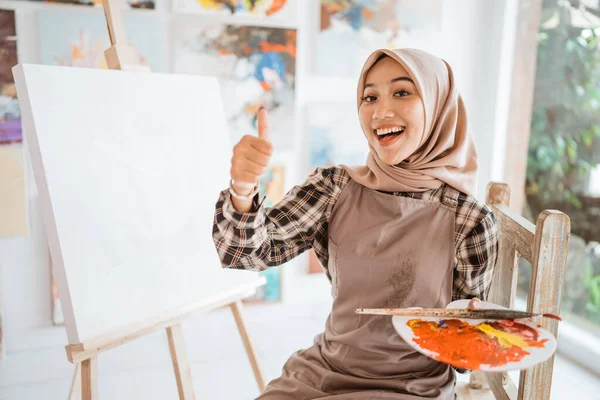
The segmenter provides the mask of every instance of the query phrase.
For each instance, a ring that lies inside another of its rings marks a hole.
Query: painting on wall
[[[369,151],[368,143],[361,129],[355,103],[341,103],[339,104],[312,104],[307,107],[308,127],[310,138],[309,154],[310,160],[309,164],[311,171],[319,167],[325,168],[340,164],[351,165],[364,165]],[[313,250],[309,250],[308,273],[322,273],[323,269]]]
[[[40,60],[42,64],[106,69],[107,65],[104,57],[104,51],[110,47],[110,41],[104,15],[99,9],[97,13],[70,11],[53,11],[41,11],[38,16],[40,40]],[[164,72],[161,55],[161,31],[160,22],[153,17],[134,15],[125,15],[123,18],[128,40],[134,45],[140,56],[140,64],[149,66],[153,72]]]
[[[53,3],[70,4],[97,7],[102,7],[102,0],[24,0],[27,1],[33,1]],[[123,0],[123,7],[134,9],[155,9],[155,0]]]
[[[441,23],[442,0],[417,1],[413,0],[320,0],[320,26],[316,41],[317,47],[315,71],[319,74],[333,76],[358,77],[365,60],[371,52],[379,48],[413,47],[436,53],[438,48]]]
[[[292,148],[294,141],[295,113],[295,89],[296,29],[286,29],[251,26],[205,25],[190,21],[182,20],[175,24],[174,43],[174,72],[179,73],[215,76],[219,78],[230,137],[233,143],[237,143],[243,135],[256,133],[256,114],[261,105],[267,109],[272,142],[275,150],[286,150]]]
[[[0,10],[0,194],[0,237],[9,237],[26,235],[28,230],[27,224],[26,191],[25,172],[20,109],[11,68],[17,64],[17,41],[15,25],[15,13],[11,10]]]
[[[176,12],[194,14],[212,14],[251,17],[267,18],[288,19],[293,18],[296,13],[297,0],[173,0],[173,10]]]
[[[285,167],[281,165],[268,166],[266,173],[261,177],[260,181],[259,192],[261,197],[266,196],[262,207],[271,207],[284,197],[284,181]],[[282,271],[281,267],[271,267],[259,273],[267,280],[267,284],[259,288],[254,296],[245,301],[251,301],[276,302],[282,300]]]
[[[17,63],[17,46],[14,10],[0,10],[0,102],[1,106],[0,129],[0,236],[12,236],[25,235],[27,231],[25,178],[20,112],[11,68]],[[3,302],[2,283],[0,278],[0,359],[4,358]]]

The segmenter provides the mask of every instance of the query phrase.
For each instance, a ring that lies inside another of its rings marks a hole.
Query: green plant
[[[534,108],[533,108],[526,180],[527,195],[536,199],[533,209],[534,215],[545,208],[553,208],[565,204],[579,209],[582,205],[578,195],[585,189],[591,168],[595,167],[600,161],[600,26],[577,27],[572,24],[573,13],[583,13],[582,9],[564,0],[545,0],[542,25],[538,37],[538,48]]]
[[[589,301],[585,308],[590,312],[596,314],[600,317],[600,274],[593,275],[593,269],[591,263],[586,263],[584,285],[588,289],[589,295]]]

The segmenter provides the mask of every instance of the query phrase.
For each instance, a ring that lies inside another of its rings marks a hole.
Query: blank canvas
[[[22,107],[24,133],[28,141],[42,205],[42,211],[63,308],[69,343],[81,343],[218,295],[258,279],[255,272],[222,270],[211,237],[214,208],[219,192],[228,186],[231,147],[217,79],[209,77],[143,73],[35,65],[18,65],[13,70]]]

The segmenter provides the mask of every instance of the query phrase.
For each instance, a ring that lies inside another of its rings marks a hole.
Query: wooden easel
[[[98,354],[116,347],[143,336],[161,329],[166,329],[180,400],[191,400],[195,398],[190,366],[187,355],[181,324],[184,319],[196,313],[210,311],[227,305],[232,311],[261,393],[265,386],[264,376],[258,361],[254,347],[249,337],[243,315],[242,300],[255,294],[257,288],[265,284],[266,280],[259,276],[255,281],[169,313],[157,316],[151,320],[130,326],[122,330],[83,343],[66,345],[67,359],[76,366],[68,400],[98,400]],[[127,42],[121,14],[119,0],[102,0],[112,46],[105,51],[105,58],[109,69],[132,71],[150,71],[149,67],[139,65],[139,57],[135,47]]]

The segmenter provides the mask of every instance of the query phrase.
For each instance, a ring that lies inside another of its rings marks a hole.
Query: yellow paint
[[[219,9],[220,7],[220,5],[216,2],[213,0],[197,0],[204,8],[209,9]]]
[[[527,343],[517,335],[510,333],[505,332],[494,328],[487,324],[481,324],[476,327],[489,337],[492,338],[497,338],[500,345],[507,348],[509,347],[516,346],[524,349],[529,347]]]

